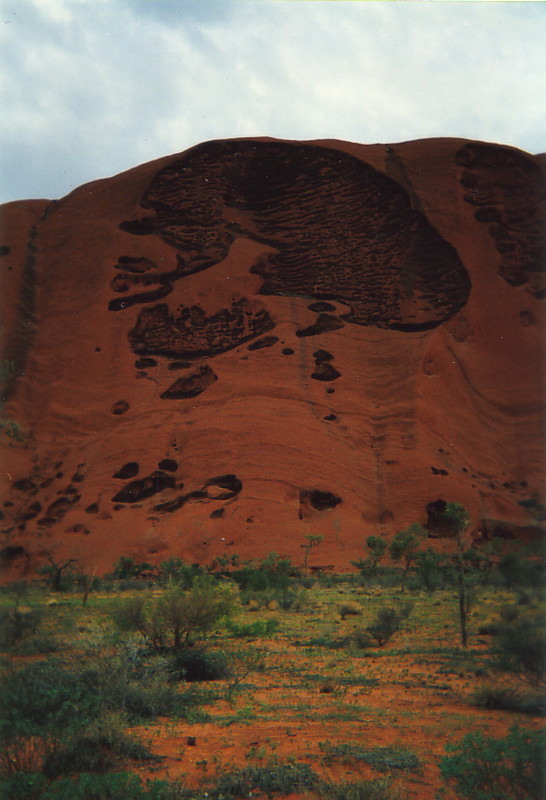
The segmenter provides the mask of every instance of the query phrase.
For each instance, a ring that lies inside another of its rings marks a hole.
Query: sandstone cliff
[[[4,397],[3,418],[1,551],[6,574],[30,573],[46,554],[79,559],[88,571],[106,571],[122,553],[157,564],[172,554],[203,563],[222,553],[253,557],[273,551],[301,559],[306,534],[324,535],[316,561],[342,568],[361,555],[367,534],[391,535],[415,520],[428,525],[432,537],[441,535],[434,518],[443,501],[458,501],[470,510],[476,535],[536,535],[544,513],[544,220],[545,184],[540,158],[500,145],[450,139],[367,146],[336,141],[298,142],[245,139],[210,142],[77,189],[62,200],[13,202],[2,207],[1,268]]]

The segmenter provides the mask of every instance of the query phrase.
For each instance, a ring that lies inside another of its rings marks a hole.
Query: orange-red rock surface
[[[367,534],[391,534],[418,520],[435,535],[434,512],[446,501],[460,502],[470,510],[474,530],[488,535],[536,534],[544,498],[544,175],[538,158],[508,147],[451,138],[369,146],[334,141],[306,142],[246,139],[211,142],[81,187],[59,201],[19,201],[2,206],[1,267],[4,377],[1,548],[5,574],[31,573],[46,555],[79,559],[87,571],[102,573],[122,554],[157,564],[173,554],[204,563],[223,553],[249,559],[274,551],[301,561],[306,534],[323,535],[324,541],[312,554],[316,562],[342,568],[361,555]]]

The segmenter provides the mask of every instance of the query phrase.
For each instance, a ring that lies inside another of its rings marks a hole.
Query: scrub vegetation
[[[451,507],[456,542],[451,556],[432,551],[417,525],[392,540],[390,565],[384,565],[388,551],[380,537],[369,536],[352,574],[308,573],[307,556],[320,543],[307,537],[302,571],[277,553],[249,564],[227,555],[205,568],[172,557],[156,568],[124,556],[107,577],[90,579],[76,564],[51,561],[36,580],[4,587],[0,594],[0,637],[2,673],[0,679],[0,795],[8,800],[141,800],[190,800],[282,797],[341,800],[381,800],[475,798],[479,800],[541,798],[544,782],[545,621],[543,599],[543,562],[539,549],[505,544],[501,547],[463,548],[464,516]]]

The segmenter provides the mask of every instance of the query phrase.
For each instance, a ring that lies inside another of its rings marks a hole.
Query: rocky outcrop
[[[246,139],[210,142],[78,189],[59,201],[16,202],[3,206],[0,251],[3,331],[2,490],[0,555],[7,575],[29,573],[51,552],[79,560],[92,570],[106,571],[121,554],[159,562],[174,553],[192,561],[209,561],[225,552],[247,558],[273,551],[300,559],[305,535],[321,535],[321,560],[342,568],[361,556],[367,534],[383,532],[387,537],[416,520],[427,526],[433,539],[445,536],[437,519],[442,504],[451,500],[465,504],[483,538],[533,535],[544,500],[544,224],[545,184],[541,160],[513,148],[452,138],[370,146],[333,141],[305,142]]]

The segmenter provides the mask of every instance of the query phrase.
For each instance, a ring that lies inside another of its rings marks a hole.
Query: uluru
[[[4,576],[30,576],[48,556],[78,560],[89,572],[106,573],[122,554],[157,565],[171,555],[202,564],[222,555],[253,559],[274,551],[301,563],[306,536],[323,536],[317,561],[343,571],[362,554],[367,535],[390,537],[415,521],[426,527],[432,546],[445,547],[440,511],[452,500],[469,510],[475,542],[508,537],[528,540],[544,533],[545,212],[544,158],[499,144],[448,138],[368,145],[336,141],[290,141],[250,138],[211,141],[78,188],[60,200],[15,201],[1,206],[2,420],[0,552]]]

